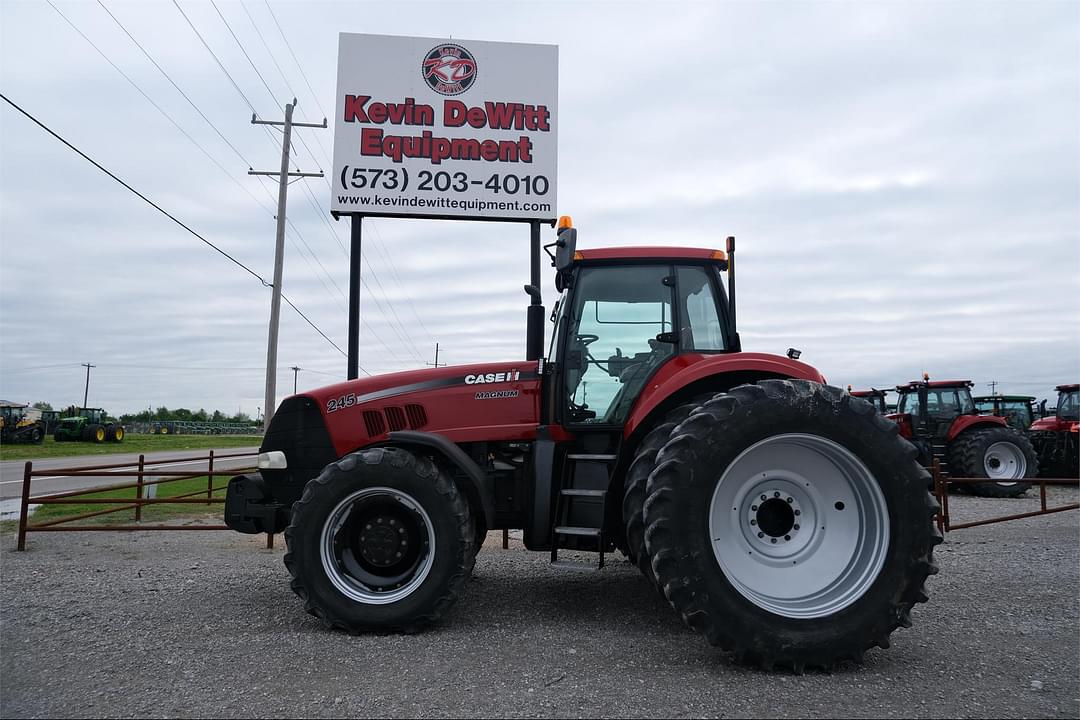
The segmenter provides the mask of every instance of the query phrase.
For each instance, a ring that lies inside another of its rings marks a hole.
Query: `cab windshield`
[[[1058,411],[1057,414],[1059,418],[1067,420],[1076,420],[1080,419],[1080,390],[1075,390],[1067,393],[1063,393],[1059,399]]]

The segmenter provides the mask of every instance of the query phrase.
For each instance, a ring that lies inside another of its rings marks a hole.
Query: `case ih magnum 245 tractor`
[[[1080,384],[1059,385],[1055,388],[1059,394],[1055,415],[1038,420],[1029,428],[1032,442],[1038,454],[1041,474],[1048,476],[1080,477],[1080,396]]]
[[[928,466],[936,457],[948,474],[955,477],[988,478],[988,482],[958,486],[977,495],[992,497],[1014,497],[1024,494],[1030,485],[1017,480],[1037,476],[1037,459],[1031,443],[1024,434],[1010,427],[1004,417],[978,414],[970,392],[972,381],[930,381],[924,373],[924,380],[897,386],[898,394],[897,413],[889,417],[897,422],[902,436],[911,440],[919,448],[921,461]]]
[[[560,567],[597,569],[615,548],[637,563],[686,623],[744,662],[802,670],[860,658],[872,646],[887,647],[894,628],[909,625],[912,606],[927,599],[923,581],[936,570],[931,553],[940,536],[931,521],[937,509],[914,449],[870,404],[826,384],[817,369],[785,357],[741,351],[735,316],[733,250],[660,247],[576,250],[576,231],[563,218],[553,254],[558,291],[550,353],[543,358],[544,314],[535,280],[528,291],[527,360],[403,372],[345,382],[286,398],[273,417],[260,450],[258,474],[234,477],[227,488],[226,522],[241,533],[285,532],[291,585],[309,612],[342,631],[415,631],[441,618],[461,595],[488,530],[521,528],[527,549],[547,552]],[[591,563],[566,561],[567,549],[597,553]],[[533,234],[533,278],[539,277],[540,243]]]

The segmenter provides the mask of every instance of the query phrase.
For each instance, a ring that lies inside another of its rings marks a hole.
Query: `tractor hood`
[[[532,440],[539,418],[539,396],[540,380],[537,361],[512,361],[435,368],[386,374],[330,385],[302,394],[314,401],[324,418],[331,441],[339,456],[365,446],[386,440],[390,432],[408,430],[439,433],[453,442],[513,440]]]
[[[1061,419],[1057,417],[1051,416],[1036,421],[1031,426],[1030,431],[1035,432],[1077,432],[1080,425],[1077,420]]]

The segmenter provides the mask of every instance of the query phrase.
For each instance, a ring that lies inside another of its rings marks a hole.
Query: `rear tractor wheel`
[[[845,660],[859,661],[871,646],[889,647],[889,635],[899,626],[909,627],[911,607],[927,600],[924,581],[937,571],[931,551],[942,540],[932,521],[938,505],[927,491],[928,473],[915,462],[916,448],[898,436],[897,426],[878,415],[871,404],[834,388],[804,381],[767,380],[718,394],[672,430],[648,482],[645,543],[657,581],[685,622],[739,660],[769,668],[779,665],[801,672],[808,667],[829,668]]]
[[[353,453],[328,466],[317,478],[309,481],[300,500],[293,505],[291,522],[285,533],[288,550],[284,561],[293,578],[291,585],[310,613],[320,618],[325,625],[354,633],[371,630],[417,631],[439,620],[462,594],[476,554],[474,523],[467,502],[448,475],[427,459],[400,448],[376,448]]]
[[[698,397],[690,402],[676,407],[670,411],[642,438],[635,451],[634,459],[626,473],[622,506],[623,521],[625,530],[628,559],[635,564],[650,583],[657,585],[645,544],[645,529],[643,509],[646,498],[646,487],[649,476],[656,466],[656,456],[662,446],[667,442],[674,427],[684,420],[698,407],[710,399],[712,395]]]
[[[974,495],[1003,498],[1023,495],[1032,485],[1018,480],[1037,475],[1038,460],[1033,447],[1027,437],[1009,428],[1002,426],[982,429],[974,429],[963,433],[950,444],[948,451],[948,463],[951,474],[958,477],[977,478],[989,478],[992,482],[968,484],[962,486]]]
[[[107,436],[107,432],[105,427],[101,425],[91,425],[89,433],[90,439],[95,443],[101,443],[105,442]]]

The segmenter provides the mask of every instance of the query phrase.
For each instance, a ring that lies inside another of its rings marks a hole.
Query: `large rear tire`
[[[399,448],[375,448],[351,454],[326,467],[318,477],[308,482],[300,500],[293,504],[291,522],[284,534],[288,549],[284,561],[292,577],[291,586],[310,613],[320,618],[325,625],[352,633],[373,630],[415,632],[439,620],[461,596],[476,554],[474,525],[466,499],[459,492],[453,481],[428,459]]]
[[[953,440],[948,449],[948,463],[950,474],[957,477],[994,479],[994,482],[966,484],[961,485],[972,494],[985,497],[1009,498],[1021,496],[1031,487],[1030,483],[1018,482],[1022,478],[1037,476],[1038,460],[1031,442],[1026,436],[1006,426],[968,430]]]
[[[801,673],[807,667],[829,668],[845,660],[860,661],[869,647],[889,647],[889,635],[899,626],[909,627],[912,605],[928,600],[923,582],[937,571],[931,551],[942,540],[932,520],[939,506],[927,491],[928,473],[915,461],[916,449],[898,436],[897,426],[878,415],[871,405],[836,388],[803,381],[766,380],[718,394],[676,428],[658,455],[645,503],[646,545],[655,575],[667,598],[688,625],[703,633],[712,644],[735,653],[736,659],[769,669],[780,664]]]
[[[645,544],[645,526],[643,514],[648,477],[655,468],[657,453],[670,437],[671,431],[711,396],[701,396],[690,402],[676,407],[664,415],[660,422],[643,437],[636,449],[634,458],[625,476],[622,512],[626,539],[628,559],[635,564],[650,583],[657,585]]]

